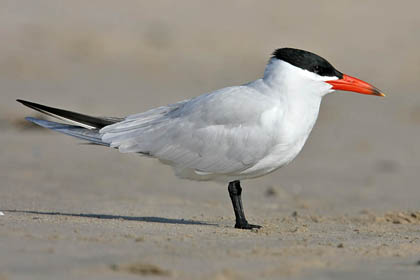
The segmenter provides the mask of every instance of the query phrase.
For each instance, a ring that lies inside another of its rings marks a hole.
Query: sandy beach
[[[29,279],[204,279],[225,280],[248,279],[418,279],[420,274],[420,148],[420,103],[419,2],[406,0],[403,5],[394,1],[260,1],[185,1],[174,3],[163,1],[50,1],[1,1],[0,20],[0,193],[0,273],[0,280]],[[310,50],[328,59],[341,71],[372,83],[387,94],[386,99],[345,92],[334,93],[324,98],[318,121],[302,152],[290,165],[267,176],[242,182],[245,211],[250,222],[262,225],[262,229],[250,231],[233,229],[234,217],[226,186],[210,182],[195,182],[177,179],[170,168],[154,160],[101,147],[82,145],[80,141],[30,125],[23,117],[40,115],[14,101],[18,98],[100,116],[124,116],[192,97],[223,87],[240,84],[260,78],[272,50],[287,46]]]

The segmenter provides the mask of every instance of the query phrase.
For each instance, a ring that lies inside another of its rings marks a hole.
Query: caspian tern
[[[16,100],[31,108],[46,114],[71,123],[71,125],[28,117],[27,120],[44,127],[97,144],[115,148],[124,153],[137,153],[143,156],[156,158],[163,163],[172,166],[177,177],[201,181],[214,180],[228,183],[228,190],[232,202],[236,220],[235,228],[246,229],[261,228],[247,222],[242,205],[240,180],[254,178],[268,174],[292,161],[301,150],[316,121],[322,97],[336,90],[350,91],[368,95],[385,96],[377,88],[361,80],[344,74],[337,70],[325,59],[308,51],[290,48],[282,48],[275,51],[267,64],[263,77],[255,81],[243,85],[224,88],[173,104],[152,109],[148,111],[123,118],[103,117],[94,117],[21,100]]]

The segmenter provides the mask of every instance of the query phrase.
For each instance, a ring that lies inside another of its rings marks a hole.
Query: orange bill
[[[348,76],[350,75],[343,74],[343,75],[342,79],[327,81],[326,82],[332,85],[332,89],[337,90],[339,90],[355,92],[363,94],[380,96],[384,96],[386,95],[379,90],[379,89],[368,83],[354,77]]]

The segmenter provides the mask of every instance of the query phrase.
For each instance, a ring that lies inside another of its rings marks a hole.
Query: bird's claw
[[[259,225],[250,224],[247,222],[245,223],[237,223],[235,224],[235,228],[240,229],[248,229],[246,230],[259,229],[263,227]]]

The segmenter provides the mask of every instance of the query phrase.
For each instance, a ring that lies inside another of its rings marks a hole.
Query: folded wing
[[[225,174],[238,173],[252,166],[267,155],[274,144],[273,135],[267,133],[262,120],[262,114],[274,106],[271,100],[252,89],[246,86],[227,88],[168,106],[162,107],[143,113],[127,117],[124,121],[107,126],[100,130],[102,141],[118,149],[122,152],[135,152],[149,155],[158,159],[179,169],[193,169],[202,174],[216,173]]]

